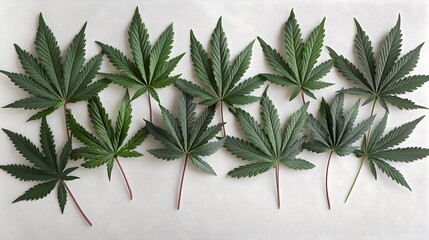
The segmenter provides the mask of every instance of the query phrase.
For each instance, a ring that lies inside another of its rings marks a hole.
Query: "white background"
[[[332,210],[327,209],[324,193],[324,176],[327,154],[312,154],[305,151],[301,156],[318,166],[310,171],[297,171],[281,168],[281,186],[282,208],[278,211],[276,202],[274,170],[253,178],[236,180],[225,175],[229,170],[244,163],[222,149],[206,159],[218,173],[217,177],[210,176],[190,165],[186,173],[181,211],[175,209],[180,174],[183,160],[167,162],[153,158],[145,150],[159,145],[150,137],[138,150],[145,153],[145,157],[122,160],[136,198],[130,202],[120,172],[114,167],[111,183],[107,180],[106,168],[80,169],[75,173],[82,179],[69,182],[69,186],[94,225],[90,227],[86,224],[69,197],[64,216],[60,213],[55,192],[41,201],[10,203],[34,183],[17,181],[4,172],[0,172],[0,239],[250,239],[429,239],[429,164],[428,159],[409,164],[393,163],[404,175],[412,188],[412,192],[398,185],[381,173],[375,182],[366,163],[348,204],[342,204],[360,161],[352,155],[342,158],[335,156],[331,162],[330,183]],[[184,78],[197,82],[197,77],[193,74],[189,51],[189,29],[193,29],[198,38],[206,48],[219,16],[223,16],[223,24],[233,57],[258,36],[277,49],[283,51],[283,25],[293,7],[306,39],[311,30],[326,16],[326,44],[356,63],[352,48],[355,31],[353,17],[357,18],[372,40],[376,51],[380,49],[382,40],[401,14],[404,52],[410,51],[429,37],[428,5],[425,0],[413,1],[344,1],[340,0],[318,1],[290,1],[224,0],[212,1],[190,0],[173,1],[53,0],[0,0],[0,69],[22,73],[13,45],[17,43],[22,48],[34,53],[34,40],[39,12],[43,12],[46,21],[55,34],[63,52],[83,24],[87,21],[87,59],[100,52],[95,40],[113,45],[129,54],[127,32],[135,7],[139,6],[153,42],[170,23],[174,22],[175,38],[172,56],[187,53],[174,72],[183,74]],[[35,111],[1,108],[0,127],[21,133],[38,144],[39,121],[25,122]],[[299,99],[288,102],[291,90],[272,85],[268,92],[279,110],[283,125],[289,115],[301,106]],[[3,106],[27,95],[2,75],[0,79],[0,105]],[[114,116],[124,92],[122,88],[112,85],[100,94],[110,114]],[[0,134],[1,164],[26,163],[14,149],[4,133]],[[252,63],[245,77],[272,70],[265,61],[259,43],[254,42]],[[402,111],[392,108],[388,124],[388,129],[426,114],[426,110]],[[148,118],[147,99],[143,97],[133,102],[133,133],[143,125],[143,118]],[[315,94],[330,100],[336,90],[351,85],[334,70],[324,80],[337,84]],[[428,146],[427,141],[429,118],[425,118],[404,146]],[[62,111],[57,111],[47,119],[53,128],[58,147],[66,141]],[[178,92],[173,86],[160,90],[161,102],[176,113]],[[419,63],[413,74],[429,73],[429,47],[424,45]],[[406,97],[428,107],[429,84]],[[89,127],[85,103],[69,105],[81,123]],[[243,136],[231,114],[226,113],[228,135]],[[259,107],[257,103],[243,107],[257,117]],[[369,105],[361,108],[359,119],[369,116]],[[320,101],[311,101],[309,112],[316,113]],[[155,122],[162,125],[158,107],[154,107]],[[105,58],[102,71],[115,71]],[[320,60],[330,59],[325,47]],[[347,107],[358,99],[347,96]],[[253,93],[260,96],[262,88]]]

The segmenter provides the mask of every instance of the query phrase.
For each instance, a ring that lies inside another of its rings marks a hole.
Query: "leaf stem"
[[[67,191],[70,195],[76,206],[83,217],[90,226],[92,226],[92,224],[88,217],[85,214],[76,200],[74,196],[68,187],[65,181],[61,180],[61,182],[65,187]]]
[[[224,125],[222,126],[224,138],[225,137],[227,136],[226,131],[224,117],[223,105],[223,101],[221,101],[220,104],[220,108],[221,120]]]
[[[280,197],[280,185],[279,187],[280,183],[279,180],[280,178],[279,165],[278,163],[275,170],[276,176],[276,184],[277,198],[277,202],[278,208],[279,210],[281,206]]]
[[[149,112],[150,117],[149,120],[150,118],[150,123],[152,123],[152,117],[153,119],[152,112],[152,107],[151,100],[151,96],[149,92],[147,92],[148,98]]]
[[[67,102],[65,102],[63,107],[64,111],[64,117],[66,132],[67,139],[71,138],[70,137],[69,129],[67,125]]]
[[[363,156],[358,170],[353,182],[349,190],[345,200],[344,203],[347,203],[348,200],[355,185],[358,178],[360,174],[361,169],[366,158],[367,157]],[[378,98],[379,97],[375,97],[370,114],[370,117],[373,116]],[[367,137],[366,147],[367,147],[371,137],[371,126],[368,130]]]
[[[188,160],[188,155],[186,155],[185,158],[184,164],[182,172],[181,181],[179,191],[177,207],[177,210],[180,210],[180,206],[181,200],[182,190],[184,179],[186,168]]]
[[[327,201],[328,207],[330,210],[331,208],[329,195],[328,186],[328,176],[330,163],[333,152],[332,150],[329,155],[326,169],[325,180],[325,189]]]
[[[345,202],[346,203],[352,191],[357,180],[363,165],[364,161],[367,158],[363,157],[360,164],[358,171],[355,177],[351,187],[346,197]]]
[[[130,186],[126,175],[118,158],[117,157],[115,158],[118,165],[122,174],[128,189],[129,194],[131,201],[133,198],[133,196],[132,191]]]
[[[301,98],[304,105],[306,103],[303,91],[301,91]]]

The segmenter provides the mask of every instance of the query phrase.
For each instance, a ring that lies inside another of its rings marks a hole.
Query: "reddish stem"
[[[220,108],[221,120],[224,125],[222,126],[223,132],[224,137],[228,136],[226,134],[225,123],[224,119],[223,106],[223,101],[221,101],[220,106]]]
[[[85,214],[76,200],[74,196],[70,190],[65,182],[66,181],[61,180],[62,183],[65,187],[67,191],[71,197],[79,211],[84,218],[91,227],[92,225],[92,224],[88,217]]]
[[[185,158],[184,164],[182,172],[180,187],[179,191],[178,200],[177,208],[178,210],[180,209],[180,205],[181,201],[182,190],[184,179],[186,168],[188,160],[188,155],[186,155]]]
[[[332,150],[329,155],[326,169],[325,182],[326,198],[327,198],[328,208],[331,209],[330,201],[329,197],[328,184],[328,175],[330,162],[333,152]]]
[[[148,103],[149,107],[150,121],[152,124],[152,110],[151,97],[149,92],[147,93],[148,97]]]
[[[304,105],[306,103],[303,91],[301,91],[301,98]]]
[[[69,130],[67,124],[67,103],[64,103],[63,110],[64,108],[64,116],[66,131],[67,139],[69,139],[70,135]]]
[[[118,165],[122,174],[128,189],[131,201],[133,198],[133,196],[132,191],[127,178],[120,162],[117,157],[115,158]]]
[[[279,185],[280,185],[279,181],[280,175],[279,169],[279,165],[278,164],[275,171],[276,173],[276,185],[277,197],[278,209],[280,209],[280,192],[279,188],[280,189]]]

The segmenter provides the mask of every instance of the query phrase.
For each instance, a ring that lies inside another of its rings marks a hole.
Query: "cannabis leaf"
[[[385,115],[373,132],[371,136],[365,135],[362,143],[360,149],[355,150],[354,152],[356,156],[368,160],[371,172],[377,181],[377,175],[376,166],[384,173],[399,184],[407,188],[411,191],[411,189],[404,177],[398,170],[386,162],[387,161],[409,163],[424,158],[429,155],[429,149],[417,147],[393,148],[392,147],[396,146],[406,140],[413,131],[418,123],[422,120],[424,116],[395,128],[385,135],[383,137],[383,133],[386,127],[387,119],[387,113]],[[352,187],[352,189],[356,181],[356,177]],[[351,189],[347,197],[350,197]],[[361,163],[359,170],[359,172],[362,166]]]
[[[131,51],[134,62],[127,58],[127,56],[119,50],[113,47],[97,41],[96,43],[100,46],[114,67],[121,72],[119,74],[105,73],[101,73],[102,76],[125,88],[131,88],[137,90],[131,100],[133,100],[147,92],[150,115],[150,120],[152,123],[152,116],[151,97],[160,102],[156,89],[167,87],[178,79],[181,75],[169,76],[183,56],[184,53],[176,57],[168,59],[172,49],[174,33],[172,24],[163,32],[153,46],[151,44],[148,31],[142,19],[137,6],[128,33]]]
[[[367,34],[365,33],[356,19],[355,20],[357,31],[355,38],[354,45],[357,56],[362,67],[362,70],[359,69],[343,56],[339,56],[335,51],[329,48],[330,56],[336,60],[335,66],[340,73],[347,79],[358,86],[342,90],[343,93],[363,96],[367,97],[364,105],[370,102],[374,102],[374,107],[378,101],[384,109],[388,111],[388,104],[392,105],[400,109],[409,109],[426,108],[415,104],[412,100],[403,98],[396,96],[408,92],[412,92],[429,80],[429,75],[408,75],[416,66],[423,43],[418,46],[413,50],[399,58],[401,51],[402,35],[400,27],[400,15],[396,24],[387,35],[385,39],[377,63],[374,54],[372,44]]]
[[[4,71],[0,71],[4,74],[9,77],[14,84],[27,92],[32,96],[27,98],[18,100],[6,106],[10,108],[39,109],[44,109],[32,116],[29,120],[34,120],[46,116],[62,106],[66,112],[68,103],[73,103],[86,100],[92,97],[105,88],[110,82],[105,79],[92,82],[100,68],[102,61],[102,54],[97,55],[91,59],[84,65],[85,59],[85,33],[86,23],[75,37],[68,48],[64,61],[62,61],[61,54],[57,41],[51,30],[46,24],[41,13],[40,13],[38,27],[35,42],[35,50],[38,57],[37,59],[31,54],[15,44],[15,48],[22,66],[26,74],[15,73]]]
[[[263,84],[263,79],[259,76],[252,77],[238,83],[248,68],[251,60],[253,41],[240,53],[232,63],[230,63],[230,52],[227,42],[227,38],[222,26],[222,18],[219,18],[217,25],[212,35],[210,44],[211,50],[210,57],[201,44],[196,38],[192,30],[190,31],[191,43],[191,56],[195,72],[204,85],[201,87],[191,82],[182,79],[178,79],[175,84],[180,90],[192,96],[203,98],[201,104],[210,105],[214,105],[216,110],[219,106],[222,122],[224,122],[223,109],[224,104],[230,111],[234,111],[235,106],[247,104],[257,101],[259,98],[254,96],[248,95],[253,91],[258,88]],[[226,136],[225,126],[222,133]]]
[[[235,137],[228,136],[226,139],[225,148],[231,153],[241,159],[253,162],[234,169],[228,173],[229,176],[237,178],[255,176],[275,168],[276,174],[276,183],[278,207],[280,209],[279,174],[280,163],[295,170],[304,170],[316,167],[311,163],[296,156],[303,151],[302,146],[306,138],[302,136],[302,130],[305,125],[308,116],[307,112],[308,104],[306,104],[299,110],[290,117],[286,126],[282,132],[279,117],[277,110],[267,95],[265,90],[260,102],[260,111],[262,124],[260,124],[248,113],[241,109],[237,109],[235,116],[246,136],[248,141]]]
[[[259,37],[258,38],[266,59],[272,67],[279,75],[273,74],[261,74],[264,78],[273,83],[281,86],[294,87],[294,90],[290,98],[291,101],[301,93],[302,102],[305,104],[304,94],[316,100],[316,98],[312,91],[328,87],[334,84],[320,81],[330,70],[334,63],[333,59],[323,62],[319,65],[315,66],[322,50],[325,33],[324,27],[325,19],[315,28],[306,43],[303,41],[300,27],[295,18],[295,15],[292,9],[289,17],[284,26],[284,41],[286,61],[283,58],[276,50],[271,47]]]
[[[214,107],[207,107],[197,119],[195,111],[196,107],[192,97],[184,94],[179,101],[179,114],[177,118],[165,108],[160,105],[162,116],[167,127],[167,131],[147,121],[146,126],[150,134],[157,140],[163,144],[165,148],[147,150],[147,151],[157,158],[168,161],[177,159],[185,156],[183,171],[182,172],[177,208],[180,209],[180,205],[183,182],[188,159],[190,159],[193,165],[210,174],[216,175],[215,171],[207,162],[203,161],[201,157],[211,155],[224,145],[224,138],[217,141],[209,142],[221,130],[223,123],[208,127],[212,120],[215,113]]]
[[[334,98],[330,105],[322,98],[321,104],[319,109],[320,119],[319,120],[310,115],[307,124],[307,128],[313,137],[313,141],[308,142],[305,144],[305,148],[311,151],[319,153],[330,151],[326,169],[325,181],[326,199],[327,197],[328,208],[331,209],[330,204],[328,188],[328,176],[330,161],[333,153],[343,156],[350,154],[357,148],[351,145],[352,144],[360,139],[366,130],[370,128],[375,118],[375,114],[353,127],[355,121],[359,110],[360,101],[357,101],[350,109],[347,113],[343,113],[344,97],[344,93],[339,93]]]
[[[147,129],[143,127],[132,137],[125,143],[131,123],[132,119],[131,115],[132,111],[129,95],[127,91],[121,103],[116,121],[116,126],[112,126],[112,123],[98,96],[89,100],[88,104],[89,116],[98,137],[93,135],[78,123],[69,110],[67,113],[67,122],[73,136],[86,146],[72,150],[71,158],[75,160],[84,158],[85,162],[81,165],[86,168],[95,168],[103,165],[107,165],[107,172],[109,180],[111,179],[111,174],[115,160],[118,165],[124,178],[131,200],[133,197],[132,192],[127,178],[118,157],[122,157],[126,158],[143,156],[142,154],[134,150],[138,146],[144,141],[148,134]]]
[[[88,224],[92,226],[92,224],[80,207],[72,193],[65,182],[78,179],[78,177],[70,175],[77,167],[66,168],[72,148],[72,141],[70,137],[63,148],[59,157],[57,156],[55,143],[51,129],[47,123],[46,118],[43,117],[40,129],[40,133],[41,151],[27,138],[21,135],[3,128],[3,130],[8,136],[16,149],[31,165],[16,164],[0,165],[0,168],[21,181],[33,181],[42,182],[29,189],[23,194],[13,201],[13,203],[25,200],[28,201],[37,200],[45,197],[57,187],[57,195],[59,206],[63,214],[67,199],[67,194],[69,194]]]

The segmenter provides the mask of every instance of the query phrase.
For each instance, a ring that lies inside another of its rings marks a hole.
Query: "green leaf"
[[[15,133],[5,129],[2,130],[6,133],[18,152],[31,163],[35,165],[38,168],[47,172],[50,172],[51,168],[45,161],[45,159],[43,155],[39,150],[29,139],[25,137],[20,134]]]
[[[168,27],[160,36],[157,42],[156,42],[151,50],[150,55],[149,70],[151,78],[154,78],[156,71],[159,71],[168,59],[172,49],[174,31],[173,33],[173,26],[172,24],[168,26]]]
[[[368,92],[370,93],[375,90],[373,89],[368,81],[357,67],[353,65],[350,61],[346,59],[342,56],[340,56],[332,49],[328,47],[329,53],[332,58],[336,60],[334,65],[336,69],[348,80],[359,86],[364,92]]]
[[[103,159],[103,160],[110,157],[111,155],[108,150],[98,147],[92,147],[84,146],[86,147],[82,147],[74,149],[73,150],[70,156],[73,160],[84,159],[84,160]]]
[[[86,22],[81,30],[75,37],[69,47],[67,51],[66,56],[64,61],[63,74],[63,81],[65,93],[67,95],[69,90],[70,82],[76,81],[79,73],[83,66],[85,59],[85,36],[84,32],[86,27]]]
[[[264,153],[252,144],[241,139],[234,137],[227,136],[226,139],[224,146],[230,153],[242,159],[242,160],[253,161],[271,162],[272,160],[270,156]]]
[[[377,69],[376,73],[375,78],[376,85],[379,85],[382,81],[388,75],[399,56],[401,51],[402,35],[400,27],[400,15],[395,26],[395,27],[391,29],[384,42],[380,54],[380,59],[376,69]]]
[[[377,160],[378,161],[373,161],[378,168],[384,173],[399,184],[407,188],[411,191],[411,189],[410,187],[401,173],[395,168],[383,161]]]
[[[310,82],[312,84],[320,83],[317,81],[327,75],[330,71],[333,66],[334,66],[335,60],[331,59],[321,63],[321,64],[313,68],[308,74],[306,82],[306,86],[309,86]],[[325,87],[329,86],[334,85],[330,83]],[[313,89],[315,88],[310,88]]]
[[[159,159],[166,160],[168,161],[177,159],[182,157],[185,155],[181,152],[173,149],[166,148],[162,149],[152,149],[147,151],[154,156]]]
[[[59,160],[58,169],[61,172],[63,172],[65,169],[71,153],[72,151],[72,138],[70,137],[67,141],[63,148],[61,153],[60,156]]]
[[[32,143],[26,138],[19,134],[4,130],[14,144],[16,148],[32,165],[11,164],[7,165],[0,165],[0,169],[4,170],[16,178],[22,181],[35,181],[39,182],[13,201],[14,203],[19,201],[28,200],[36,200],[46,197],[56,186],[59,182],[57,196],[61,212],[63,212],[66,204],[67,193],[64,186],[65,181],[73,180],[79,178],[77,177],[68,175],[78,168],[74,167],[66,169],[71,150],[71,137],[64,146],[58,160],[55,150],[55,144],[51,130],[45,118],[43,118],[40,129],[40,140],[42,148],[42,152]]]
[[[134,136],[129,139],[127,143],[125,143],[121,149],[122,150],[132,150],[136,148],[137,146],[141,145],[148,135],[149,133],[146,127],[142,128],[134,135]]]
[[[284,86],[291,86],[295,84],[288,79],[282,76],[271,74],[261,74],[261,78],[262,77],[272,83],[277,85]]]
[[[190,156],[195,156],[193,155],[200,156],[209,156],[213,154],[224,145],[225,140],[223,139],[221,139],[221,140],[213,142],[210,142],[198,147],[193,150],[192,151]]]
[[[103,52],[108,58],[112,65],[117,68],[120,72],[124,74],[128,77],[133,79],[137,81],[141,81],[139,79],[139,71],[135,65],[135,64],[130,61],[121,51],[111,46],[104,44],[100,42],[96,41],[96,42],[101,48]]]
[[[210,59],[207,53],[204,49],[202,45],[196,38],[192,30],[190,32],[191,43],[190,48],[191,46],[191,56],[195,72],[199,78],[204,83],[205,87],[209,89],[210,95],[216,95],[218,89],[215,82],[213,73],[212,64]]]
[[[406,162],[406,163],[415,161],[416,160],[422,159],[429,155],[429,149],[426,149],[418,147],[411,147],[409,148],[399,148],[386,150],[375,153],[372,156],[372,158],[383,159],[398,162]]]
[[[179,106],[179,112],[178,123],[180,127],[180,131],[182,136],[184,146],[183,144],[182,146],[186,149],[188,148],[189,139],[191,136],[192,129],[195,123],[196,117],[195,108],[196,110],[196,104],[192,102],[193,98],[188,95],[183,95],[185,96],[180,99]],[[188,133],[188,129],[190,130]],[[175,133],[178,134],[178,132]]]
[[[60,80],[62,76],[63,67],[61,61],[61,52],[58,46],[57,40],[50,29],[46,24],[43,18],[42,14],[40,14],[39,19],[39,25],[37,31],[36,38],[34,43],[36,52],[39,58],[40,62],[44,69],[52,84],[62,97],[64,97],[64,92],[60,85]]]
[[[55,100],[48,99],[39,97],[28,97],[30,98],[26,98],[18,100],[12,103],[5,106],[7,108],[15,108],[34,109],[39,109],[56,107],[59,103]]]
[[[113,82],[114,83],[119,85],[125,88],[139,88],[141,87],[140,83],[133,79],[127,76],[118,74],[100,73],[99,74],[99,75]]]
[[[278,156],[280,152],[282,147],[281,130],[279,115],[272,101],[268,98],[266,94],[266,90],[261,100],[261,113],[260,111],[262,122],[263,130],[267,135],[272,147],[274,155]]]
[[[252,41],[236,58],[232,64],[230,70],[229,77],[225,85],[225,89],[230,90],[243,76],[246,71],[249,67],[251,59],[252,53],[252,48],[254,41]]]
[[[54,92],[52,92],[46,88],[42,85],[36,82],[34,79],[27,76],[23,74],[7,72],[8,71],[1,71],[0,69],[0,72],[4,74],[17,86],[27,92],[39,98],[43,98],[51,100],[56,100],[57,98]]]
[[[87,86],[86,87],[86,88],[77,93],[72,97],[68,101],[72,103],[76,102],[88,100],[94,97],[95,96],[109,85],[110,81],[106,79],[102,79],[102,80],[95,81],[95,82]]]
[[[74,98],[75,94],[78,95],[80,94],[87,89],[89,84],[91,84],[92,81],[98,73],[100,69],[102,62],[102,58],[103,54],[101,53],[100,53],[89,60],[86,65],[82,68],[77,77],[75,81],[70,82],[69,91],[69,98],[68,96],[69,101]],[[105,80],[100,80],[95,83],[101,82],[105,83],[109,83]],[[92,97],[93,96],[94,96],[98,93],[93,93]]]
[[[305,126],[307,121],[308,115],[307,111],[309,104],[305,104],[301,109],[291,115],[288,120],[288,123],[285,129],[284,128],[283,141],[278,145],[281,145],[281,152],[283,152],[289,148],[295,143],[298,141],[301,136],[302,131]]]
[[[211,174],[216,176],[216,174],[212,167],[206,162],[201,159],[200,157],[192,155],[189,156],[189,157],[191,161],[194,165],[195,166],[200,169],[207,173]]]
[[[249,164],[241,166],[232,170],[228,173],[228,175],[235,178],[250,177],[258,175],[262,173],[266,172],[275,167],[275,166],[276,165],[271,162],[254,162]]]
[[[217,109],[221,105],[225,104],[232,113],[237,105],[243,105],[251,103],[258,100],[260,98],[248,95],[263,84],[263,80],[258,76],[256,76],[240,82],[248,68],[251,61],[253,41],[241,52],[238,55],[232,63],[230,59],[230,51],[228,47],[227,38],[222,26],[222,19],[220,18],[212,34],[210,42],[211,54],[209,55],[202,45],[196,38],[192,30],[190,34],[191,42],[191,56],[195,73],[202,82],[202,86],[180,79],[176,80],[175,85],[179,90],[191,96],[203,99],[199,104],[213,106]]]
[[[417,48],[411,51],[399,59],[392,67],[392,69],[388,74],[383,82],[380,87],[383,88],[388,85],[392,82],[394,82],[402,78],[407,75],[416,67],[419,58],[421,47],[422,49],[423,44],[420,44]]]
[[[306,170],[311,169],[315,167],[315,165],[305,160],[299,159],[288,159],[281,162],[284,164],[288,167],[292,169],[299,170]]]
[[[208,126],[211,122],[213,119],[215,112],[214,108],[212,107],[207,107],[201,114],[197,119],[196,117],[195,123],[190,133],[189,145],[192,147],[195,146],[195,140],[201,136],[208,128]]]
[[[170,112],[165,108],[161,106],[160,106],[163,119],[166,125],[169,132],[169,136],[171,136],[171,139],[174,139],[174,142],[177,147],[178,145],[180,149],[184,150],[185,148],[185,141],[183,141],[183,137],[181,131],[181,127],[177,118]],[[181,100],[185,97],[182,97],[180,101],[183,101]]]
[[[78,123],[72,114],[70,110],[68,110],[67,113],[67,125],[73,136],[81,142],[88,146],[95,147],[99,147],[103,146],[99,140],[92,134],[89,132],[82,126]]]
[[[423,85],[425,83],[429,80],[429,76],[425,75],[414,75],[416,76],[412,76],[406,77],[395,82],[394,82],[387,87],[386,88],[385,94],[403,94],[408,92],[412,92]]]
[[[148,29],[143,21],[138,8],[136,8],[128,31],[128,39],[132,56],[132,60],[118,49],[103,43],[97,42],[112,64],[121,73],[117,74],[102,74],[107,78],[113,82],[125,88],[132,88],[137,90],[131,99],[131,102],[146,92],[158,102],[161,102],[156,89],[166,87],[176,82],[179,78],[181,74],[170,75],[176,67],[184,54],[182,54],[170,59],[170,54],[172,50],[173,44],[174,33],[172,24],[168,26],[166,30],[161,34],[156,42],[152,45],[149,38]]]
[[[68,123],[70,130],[75,137],[84,144],[84,146],[73,150],[70,157],[75,160],[80,159],[84,159],[83,167],[88,168],[95,168],[103,165],[107,165],[107,174],[110,181],[113,166],[115,162],[119,162],[118,156],[127,158],[132,157],[139,157],[143,154],[133,150],[144,141],[148,134],[147,128],[142,128],[132,137],[125,143],[124,143],[128,136],[129,129],[132,123],[132,109],[128,92],[127,90],[120,104],[116,119],[115,126],[111,121],[103,105],[98,96],[91,99],[88,104],[89,117],[97,136],[93,135],[79,124],[77,122],[69,111],[68,114]],[[131,191],[127,181],[126,181],[130,194],[130,198],[132,199]],[[124,172],[123,177],[126,179]]]
[[[227,151],[239,158],[246,161],[252,161],[252,163],[244,165],[234,169],[228,173],[229,176],[237,178],[255,176],[274,168],[278,171],[280,163],[284,163],[291,168],[296,169],[309,169],[315,166],[302,159],[294,159],[301,152],[306,138],[301,136],[304,128],[307,117],[307,112],[308,104],[306,104],[299,110],[292,115],[286,125],[282,134],[278,111],[268,96],[266,89],[260,101],[261,125],[248,113],[240,109],[236,109],[235,116],[247,139],[242,139],[235,137],[227,136],[224,145]],[[279,176],[277,171],[276,175],[277,181]]]
[[[214,126],[208,127],[213,118],[214,112],[214,107],[209,107],[204,110],[199,117],[196,117],[196,107],[191,96],[185,94],[179,99],[178,117],[174,116],[168,109],[160,106],[164,122],[167,126],[167,130],[159,127],[150,122],[146,121],[146,127],[149,133],[165,147],[160,149],[151,149],[147,151],[157,158],[168,161],[177,159],[185,156],[185,164],[183,170],[182,176],[184,176],[188,158],[190,158],[191,162],[197,167],[206,172],[216,175],[213,169],[209,164],[202,160],[201,156],[209,156],[216,152],[224,143],[223,139],[218,141],[210,142],[221,129],[223,124],[218,124]]]
[[[25,165],[17,164],[11,164],[7,165],[1,165],[0,168],[13,176],[18,179],[22,181],[45,181],[55,179],[56,176],[44,171],[37,168],[31,167]]]
[[[369,84],[374,89],[375,74],[376,64],[372,44],[369,37],[361,27],[358,21],[354,18],[357,32],[355,37],[354,46],[360,63],[363,69],[363,73]]]
[[[283,58],[275,49],[273,49],[259,37],[258,36],[258,40],[263,50],[264,55],[269,64],[271,65],[274,70],[281,74],[289,81],[293,83],[298,84],[298,80],[292,76],[292,71]]]
[[[367,98],[363,105],[376,101],[388,112],[388,105],[392,105],[400,109],[407,109],[405,110],[426,108],[416,104],[413,101],[396,96],[408,92],[412,92],[423,85],[428,79],[423,75],[409,76],[410,72],[416,67],[423,44],[418,45],[415,49],[400,57],[401,53],[402,37],[400,26],[400,17],[398,17],[398,21],[385,38],[377,60],[374,55],[370,40],[357,21],[355,20],[357,31],[355,38],[355,49],[359,62],[362,67],[362,72],[348,60],[338,54],[333,50],[328,47],[331,57],[336,60],[335,65],[339,72],[349,80],[358,85],[357,87],[341,90],[341,92],[357,95],[366,96]]]
[[[240,125],[240,128],[243,130],[247,137],[250,142],[263,152],[268,155],[272,155],[272,148],[268,137],[264,133],[262,128],[254,118],[248,113],[240,109],[237,109],[235,116]]]
[[[384,96],[382,99],[386,102],[402,110],[403,109],[409,110],[410,109],[426,109],[426,107],[421,106],[417,105],[412,101],[408,99],[401,98],[396,96]]]
[[[295,88],[289,100],[296,98],[300,93],[304,94],[316,100],[315,94],[311,91],[334,85],[329,83],[319,82],[330,70],[334,64],[334,60],[328,60],[315,67],[321,54],[325,33],[324,27],[325,17],[321,22],[313,31],[310,35],[309,39],[305,42],[303,41],[300,27],[292,10],[289,17],[284,26],[284,44],[287,62],[284,61],[282,56],[274,49],[273,49],[260,38],[258,37],[260,43],[267,61],[281,76],[262,74],[266,79],[278,85]]]
[[[301,71],[300,77],[301,79],[305,79],[306,78],[308,74],[317,62],[317,60],[320,56],[323,45],[323,41],[325,36],[325,32],[324,28],[325,18],[323,18],[322,22],[314,29],[310,36],[308,40],[304,45],[302,56]]]
[[[114,150],[115,146],[113,141],[114,137],[114,132],[111,121],[109,117],[98,96],[88,101],[88,106],[89,116],[92,124],[97,133],[101,138],[102,141],[112,150]]]
[[[46,118],[43,118],[40,130],[40,140],[42,149],[42,153],[46,158],[45,157],[46,162],[50,165],[51,168],[57,168],[56,163],[57,156],[56,153],[54,140],[52,132],[47,123]]]
[[[62,61],[60,48],[52,31],[46,24],[41,14],[35,40],[35,49],[38,59],[15,44],[15,48],[26,75],[4,71],[0,71],[9,77],[14,84],[29,93],[31,97],[18,100],[6,106],[9,107],[31,109],[43,109],[30,117],[29,121],[45,117],[66,104],[87,100],[106,88],[110,81],[106,80],[101,80],[90,84],[100,69],[103,54],[99,54],[92,58],[84,66],[85,58],[85,34],[86,22],[69,46],[66,52],[64,62]]]
[[[301,61],[304,47],[304,43],[302,37],[301,30],[297,21],[293,10],[291,10],[290,15],[284,26],[284,42],[286,55],[288,56],[287,60],[290,67],[293,72],[294,77],[298,82],[300,78]]]
[[[212,52],[212,65],[214,77],[218,91],[218,96],[225,92],[224,90],[228,89],[227,82],[227,77],[230,73],[230,66],[229,61],[230,55],[227,42],[227,39],[222,27],[222,19],[220,18],[214,31],[212,35],[212,40],[211,38],[210,44]]]
[[[150,54],[151,44],[149,40],[149,35],[146,27],[140,15],[138,7],[136,9],[128,32],[130,48],[135,62],[142,76],[143,80],[147,83],[149,78],[149,73],[147,67],[149,62]]]
[[[15,49],[17,53],[22,66],[29,78],[33,79],[35,83],[41,86],[46,89],[46,94],[51,95],[54,99],[61,98],[59,90],[55,90],[51,84],[48,77],[45,72],[43,68],[36,58],[34,58],[31,54],[26,51],[21,49],[18,45],[14,44]],[[8,76],[12,81],[12,77]]]
[[[24,194],[20,196],[12,202],[14,203],[25,200],[27,201],[40,199],[46,197],[55,187],[58,181],[59,180],[53,180],[51,181],[50,181],[38,184],[31,188],[27,190]]]
[[[64,214],[64,210],[67,200],[67,193],[65,188],[63,184],[63,183],[59,182],[61,183],[58,186],[57,193],[57,197],[62,214],[63,212]]]
[[[373,145],[373,149],[376,150],[386,149],[397,145],[405,141],[415,128],[418,123],[425,117],[423,116],[422,116],[413,121],[404,124],[400,126],[395,128],[383,137],[375,144]]]
[[[182,91],[187,94],[192,96],[197,97],[204,98],[202,99],[208,100],[213,98],[207,91],[197,85],[192,83],[192,82],[181,79],[177,79],[175,82],[175,86]]]
[[[37,113],[31,116],[27,121],[30,121],[39,119],[45,117],[53,112],[61,106],[56,105],[56,106],[44,109],[45,110],[40,111]]]
[[[415,120],[404,124],[395,128],[382,137],[384,131],[387,123],[387,113],[383,118],[375,129],[367,144],[367,137],[365,137],[361,147],[354,152],[356,156],[369,159],[371,171],[376,179],[377,177],[374,165],[375,165],[396,182],[406,187],[411,190],[411,189],[401,173],[395,168],[383,161],[384,160],[408,163],[429,156],[429,149],[417,147],[395,148],[391,148],[405,141],[415,128],[416,126],[423,118],[423,116]]]
[[[131,123],[132,119],[131,112],[132,112],[129,95],[127,91],[124,97],[119,110],[116,120],[116,126],[114,131],[115,133],[115,141],[117,145],[116,147],[119,147],[124,141],[127,136]]]
[[[167,147],[175,150],[180,152],[184,152],[180,145],[177,144],[176,141],[171,135],[168,131],[156,126],[153,124],[146,120],[146,127],[149,133],[157,140],[161,142]]]

